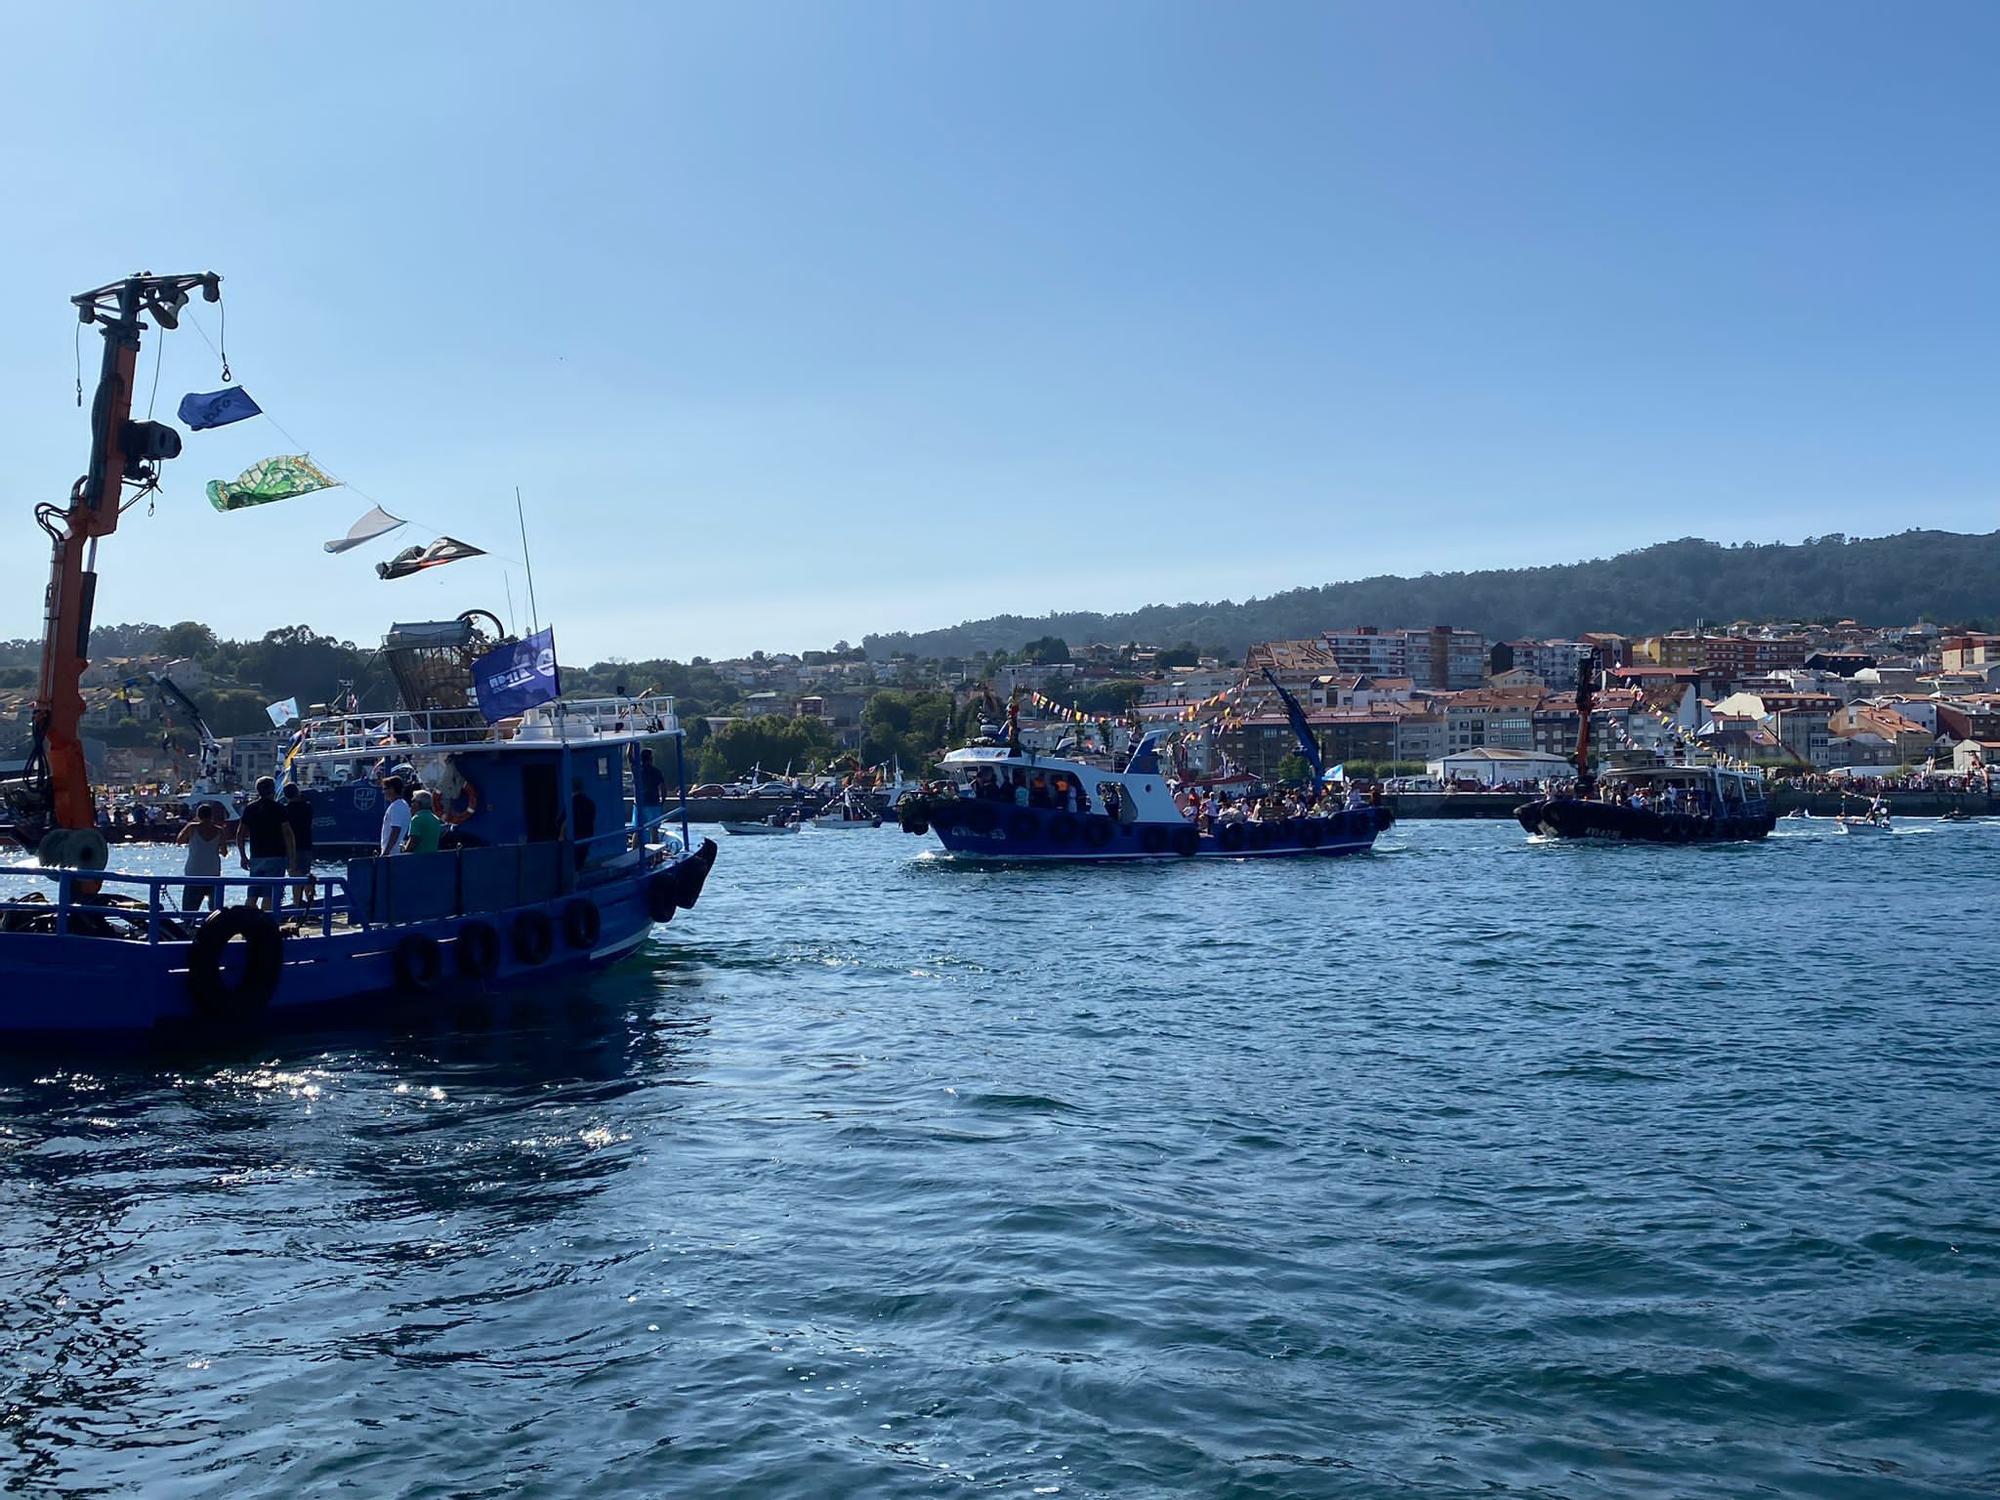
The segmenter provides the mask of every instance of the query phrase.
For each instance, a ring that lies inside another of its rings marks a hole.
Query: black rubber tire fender
[[[562,929],[565,940],[571,948],[586,949],[593,948],[601,934],[602,924],[600,911],[596,902],[586,897],[578,897],[567,903],[562,914]]]
[[[1298,838],[1300,845],[1307,849],[1317,849],[1323,842],[1325,830],[1322,819],[1311,817],[1302,818]]]
[[[499,970],[502,954],[502,941],[499,931],[490,922],[470,921],[460,927],[454,945],[454,958],[459,973],[467,979],[480,980],[490,978]]]
[[[1184,857],[1191,857],[1198,853],[1200,845],[1200,837],[1197,829],[1192,826],[1184,826],[1174,832],[1172,843],[1174,852]]]
[[[547,913],[536,907],[518,912],[511,925],[511,947],[516,960],[529,967],[537,966],[546,961],[553,951],[554,927]]]
[[[1024,809],[1017,809],[1007,820],[1007,834],[1009,839],[1023,842],[1033,839],[1036,835],[1038,827],[1037,821],[1031,812]]]
[[[440,943],[427,933],[411,932],[401,936],[393,952],[392,961],[398,990],[407,993],[429,993],[437,987],[443,975],[443,958]]]
[[[1224,852],[1240,852],[1248,842],[1249,834],[1246,825],[1238,823],[1228,823],[1221,826],[1217,831],[1217,843]]]
[[[1050,819],[1047,830],[1047,837],[1051,843],[1061,845],[1070,843],[1078,836],[1081,826],[1076,816],[1066,811],[1056,812]]]
[[[189,946],[187,982],[192,1006],[197,1016],[208,1021],[240,1023],[262,1015],[276,991],[283,968],[283,940],[274,917],[256,907],[230,906],[211,912],[201,925]],[[246,961],[242,975],[233,985],[225,981],[222,971],[222,953],[231,940],[240,937],[246,942]]]
[[[1092,816],[1084,819],[1082,833],[1084,842],[1091,847],[1100,849],[1108,845],[1114,837],[1115,825],[1108,816]]]
[[[1140,830],[1140,840],[1142,852],[1149,854],[1160,854],[1165,852],[1167,847],[1167,831],[1158,825],[1148,825]]]

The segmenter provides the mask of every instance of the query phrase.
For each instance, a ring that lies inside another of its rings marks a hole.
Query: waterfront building
[[[1531,785],[1546,780],[1562,780],[1575,776],[1575,766],[1565,757],[1536,751],[1483,747],[1443,755],[1426,766],[1427,774],[1448,783],[1476,782],[1486,787]]]

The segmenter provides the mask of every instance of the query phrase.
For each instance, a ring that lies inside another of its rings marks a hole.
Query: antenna
[[[503,584],[506,593],[508,613],[508,620],[507,624],[509,632],[518,633],[515,617],[514,605],[511,594],[511,580],[503,568]]]
[[[524,560],[527,575],[531,628],[531,633],[539,630],[538,617],[533,579],[531,554],[529,548],[520,488],[517,484],[516,489],[517,513],[523,546]]]

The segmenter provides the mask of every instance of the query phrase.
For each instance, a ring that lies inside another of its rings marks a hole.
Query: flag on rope
[[[233,386],[209,393],[189,393],[183,396],[177,409],[178,419],[192,430],[202,430],[226,425],[261,414],[261,407],[243,388]]]
[[[233,482],[211,481],[206,486],[207,497],[216,510],[226,512],[287,499],[338,485],[339,481],[312,463],[308,455],[272,457],[253,465]]]
[[[387,580],[411,576],[421,571],[471,557],[485,555],[482,549],[447,536],[439,538],[427,546],[406,548],[386,563],[377,564],[376,571],[381,578]]]
[[[353,524],[343,538],[323,543],[324,550],[331,554],[342,553],[393,531],[406,524],[405,520],[393,516],[377,505]]]
[[[299,704],[295,696],[268,705],[266,711],[274,728],[300,718]]]

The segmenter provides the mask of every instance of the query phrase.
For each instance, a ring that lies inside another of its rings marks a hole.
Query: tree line
[[[1739,619],[1814,622],[1850,618],[1884,625],[1927,620],[1946,626],[1975,626],[1992,615],[2000,590],[2000,535],[1915,530],[1862,540],[1836,533],[1795,544],[1721,544],[1696,538],[1664,542],[1608,558],[1533,568],[1373,577],[1245,600],[1157,605],[1126,613],[1071,612],[1035,618],[1005,615],[926,632],[870,635],[862,643],[871,656],[962,657],[1021,649],[1039,638],[1060,637],[1072,643],[1201,640],[1238,654],[1256,641],[1307,638],[1328,627],[1449,625],[1478,631],[1491,639],[1571,637],[1593,629],[1632,635]]]

